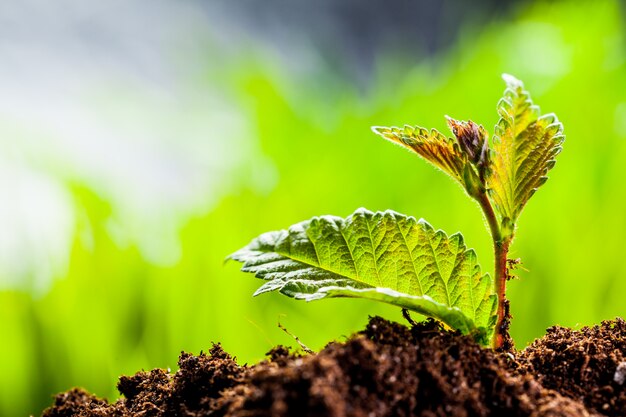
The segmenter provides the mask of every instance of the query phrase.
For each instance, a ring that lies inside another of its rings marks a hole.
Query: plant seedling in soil
[[[499,117],[491,141],[484,127],[471,121],[460,121],[446,117],[453,137],[417,126],[391,127],[373,127],[374,133],[417,154],[459,182],[468,195],[479,204],[489,227],[493,242],[495,261],[494,278],[480,269],[475,251],[467,248],[460,233],[449,235],[425,222],[390,210],[375,213],[361,208],[346,218],[322,216],[295,224],[288,229],[263,234],[228,258],[243,262],[242,270],[266,281],[254,294],[276,291],[291,297],[310,301],[330,297],[364,298],[384,302],[434,318],[463,333],[471,335],[481,344],[504,350],[513,347],[508,331],[509,319],[506,283],[511,277],[510,270],[519,264],[519,259],[508,259],[508,252],[516,231],[516,222],[527,201],[547,179],[546,174],[554,165],[564,139],[563,127],[554,114],[541,114],[539,107],[533,104],[521,81],[506,73],[503,77],[507,87],[497,106]]]
[[[255,415],[290,416],[422,416],[481,417],[505,415],[515,417],[621,417],[626,416],[626,321],[619,318],[576,331],[556,326],[521,352],[510,346],[505,286],[521,260],[507,258],[517,219],[528,199],[543,184],[563,141],[562,128],[553,115],[542,116],[519,81],[506,75],[507,90],[498,105],[500,118],[491,142],[480,125],[448,119],[453,138],[417,127],[373,128],[376,133],[417,153],[454,178],[482,208],[493,239],[496,262],[494,278],[480,270],[474,252],[466,247],[460,234],[450,236],[422,221],[390,211],[374,213],[361,208],[347,218],[321,216],[292,226],[287,230],[263,234],[230,257],[244,263],[243,268],[266,280],[256,293],[278,291],[299,299],[313,300],[328,297],[360,297],[386,302],[400,307],[409,322],[409,309],[436,318],[408,327],[373,316],[364,330],[339,343],[330,343],[318,353],[301,356],[280,345],[267,352],[267,359],[251,366],[241,366],[217,344],[198,356],[182,352],[177,373],[159,369],[119,378],[118,389],[123,397],[111,403],[78,388],[56,395],[54,405],[44,411],[43,417],[166,416],[197,416],[214,415],[238,417]],[[484,346],[492,344],[501,351],[480,348],[471,338]],[[441,322],[460,332],[446,332]]]

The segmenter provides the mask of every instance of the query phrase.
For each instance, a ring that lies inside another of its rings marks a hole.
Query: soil
[[[549,328],[547,335],[522,351],[497,352],[479,347],[470,338],[444,330],[432,320],[410,328],[374,316],[364,330],[343,343],[332,343],[316,354],[299,355],[280,345],[270,351],[266,360],[252,366],[241,366],[216,343],[207,354],[193,355],[183,352],[179,361],[180,368],[175,374],[159,369],[119,378],[118,388],[123,397],[112,404],[80,389],[73,389],[56,396],[54,405],[44,412],[44,417],[229,416],[329,416],[333,417],[420,416],[426,417],[447,416],[471,417],[476,416],[626,416],[626,323],[621,319],[604,322],[599,326],[575,331],[560,327]]]

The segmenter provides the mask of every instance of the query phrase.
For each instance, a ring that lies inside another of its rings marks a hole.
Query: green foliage
[[[489,147],[488,135],[484,128],[471,121],[460,121],[447,117],[448,124],[455,138],[449,138],[434,129],[430,130],[417,126],[393,127],[373,127],[374,132],[386,139],[410,149],[460,182],[470,196],[479,199],[485,192],[499,214],[501,224],[512,234],[516,220],[527,201],[547,179],[546,174],[555,164],[555,157],[562,149],[561,145],[564,140],[563,127],[554,114],[541,115],[539,107],[533,104],[521,81],[510,75],[503,74],[507,87],[497,107],[500,118],[495,128],[495,135]]]
[[[482,274],[473,250],[467,249],[460,234],[448,237],[444,232],[434,230],[427,222],[390,211],[373,213],[362,208],[345,219],[333,216],[318,217],[293,225],[287,230],[265,233],[254,240],[247,246],[229,257],[244,263],[242,270],[268,281],[256,291],[255,295],[277,290],[288,296],[309,301],[329,297],[343,297],[364,298],[390,303],[440,320],[466,334],[473,333],[486,344],[490,327],[494,321],[495,302],[490,275]]]
[[[555,164],[555,157],[562,150],[561,145],[564,140],[563,127],[554,114],[541,115],[539,107],[533,104],[528,92],[524,90],[522,82],[506,73],[503,77],[507,85],[504,96],[497,105],[500,118],[496,126],[493,144],[493,167],[490,171],[487,182],[490,197],[500,215],[503,226],[515,224],[520,213],[528,200],[547,179],[546,174]]]

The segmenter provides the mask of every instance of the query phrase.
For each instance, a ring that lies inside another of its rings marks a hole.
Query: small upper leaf
[[[481,334],[483,342],[488,339],[494,321],[495,297],[490,276],[482,273],[473,250],[467,249],[460,233],[448,237],[443,231],[435,231],[427,222],[390,211],[373,213],[361,208],[345,219],[333,216],[316,217],[292,226],[287,230],[266,233],[253,240],[249,245],[229,257],[245,264],[241,269],[267,281],[254,295],[275,290],[295,298],[311,300],[327,297],[354,297],[367,298],[394,304],[436,318],[465,333]]]
[[[463,172],[468,159],[455,140],[447,137],[434,129],[430,130],[417,126],[414,127],[407,125],[402,128],[396,127],[372,127],[373,131],[382,137],[386,139],[409,149],[416,153],[463,184]]]
[[[502,219],[502,223],[514,224],[527,201],[547,179],[546,174],[554,166],[556,155],[561,151],[564,138],[562,125],[553,114],[542,115],[538,106],[533,105],[529,93],[524,90],[522,82],[511,76],[504,73],[503,77],[507,85],[504,95],[498,104],[498,111],[500,118],[495,128],[491,172],[487,179],[489,195]]]

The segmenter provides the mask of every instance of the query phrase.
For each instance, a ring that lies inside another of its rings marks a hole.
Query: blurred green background
[[[275,344],[296,344],[276,326],[279,321],[314,350],[362,328],[369,314],[402,321],[398,309],[358,300],[327,300],[306,304],[274,294],[250,298],[260,283],[223,258],[262,232],[279,229],[318,214],[348,215],[361,205],[372,210],[391,209],[423,218],[450,233],[461,231],[487,270],[493,269],[490,240],[478,208],[455,183],[413,155],[378,138],[369,131],[371,125],[417,124],[447,132],[444,115],[481,122],[491,132],[497,119],[495,106],[504,88],[501,72],[520,77],[544,112],[555,112],[565,126],[566,143],[548,183],[533,197],[521,217],[511,256],[521,257],[527,270],[508,285],[513,318],[512,332],[519,349],[554,324],[579,327],[626,314],[626,265],[623,254],[626,229],[626,54],[623,5],[615,1],[573,2],[479,2],[471,7],[462,2],[373,2],[371,6],[352,1],[312,5],[275,1],[263,6],[250,2],[106,2],[64,2],[64,7],[30,0],[22,5],[2,6],[0,90],[0,328],[0,416],[36,415],[52,402],[52,395],[76,385],[113,400],[117,376],[155,367],[174,368],[180,351],[200,352],[217,340],[242,363],[256,362]]]

